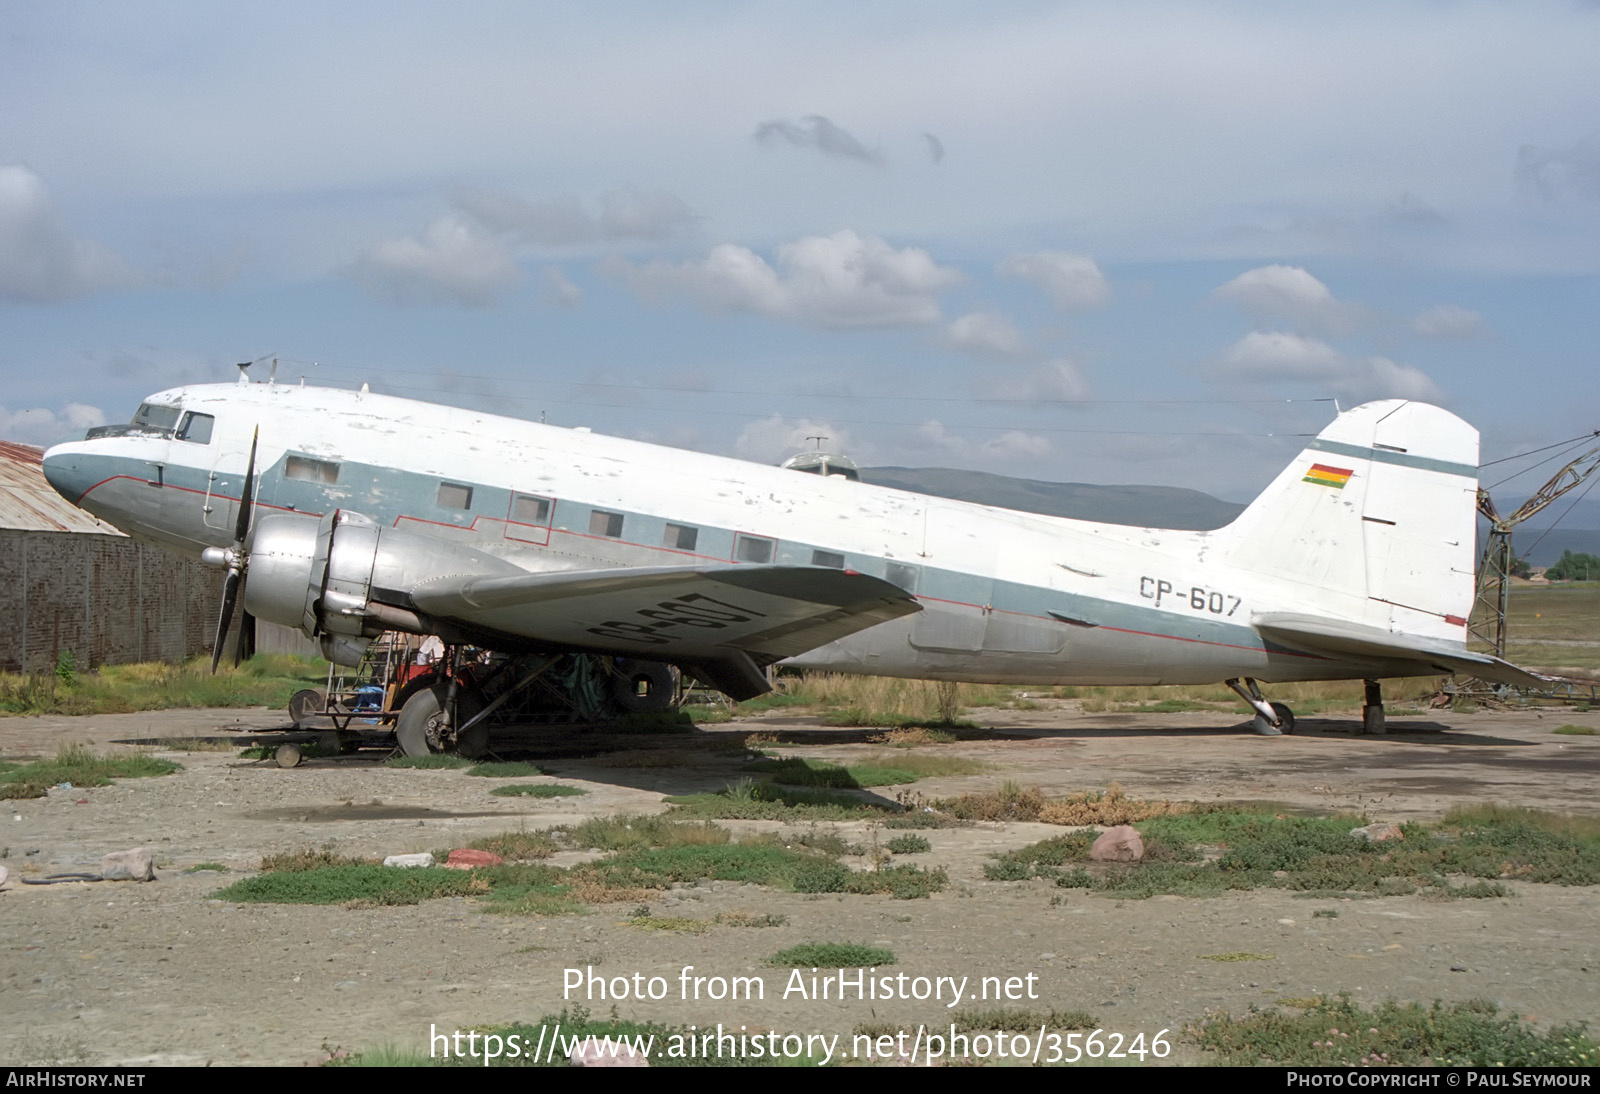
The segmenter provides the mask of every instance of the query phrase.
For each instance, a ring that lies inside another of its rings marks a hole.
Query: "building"
[[[68,651],[80,670],[105,664],[150,661],[179,662],[209,652],[220,602],[223,575],[192,560],[134,540],[62,499],[48,484],[41,471],[42,450],[0,440],[0,622],[0,671],[29,672],[54,668]]]

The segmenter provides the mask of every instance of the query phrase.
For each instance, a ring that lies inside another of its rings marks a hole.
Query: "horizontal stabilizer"
[[[1459,673],[1521,687],[1546,688],[1548,680],[1494,656],[1469,651],[1461,646],[1439,644],[1377,628],[1330,618],[1281,613],[1259,615],[1253,618],[1252,625],[1263,638],[1291,649],[1341,660],[1365,658],[1377,661],[1404,661],[1429,665],[1441,673]]]

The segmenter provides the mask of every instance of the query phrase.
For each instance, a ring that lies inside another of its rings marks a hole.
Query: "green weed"
[[[896,963],[896,956],[891,950],[853,943],[809,943],[788,948],[773,955],[769,960],[770,964],[781,967],[812,968],[850,968],[884,966]]]
[[[1277,1011],[1255,1012],[1243,1018],[1215,1014],[1185,1029],[1185,1035],[1202,1048],[1219,1054],[1224,1062],[1233,1065],[1273,1064],[1295,1066],[1594,1067],[1600,1055],[1582,1025],[1566,1025],[1541,1033],[1527,1026],[1513,1015],[1502,1015],[1495,1004],[1480,1000],[1449,1005],[1436,1001],[1430,1008],[1391,1001],[1369,1009],[1342,997],[1336,1000],[1319,999],[1296,1015]]]
[[[525,762],[484,762],[478,763],[466,772],[471,776],[498,778],[546,776],[552,774],[549,770],[536,764]]]
[[[580,796],[590,792],[582,788],[551,784],[513,784],[493,788],[490,792],[493,796],[548,798]]]
[[[6,766],[8,770],[0,771],[0,799],[23,799],[44,797],[51,787],[64,783],[77,787],[107,786],[116,778],[154,777],[178,772],[182,766],[174,762],[137,754],[98,756],[82,744],[61,746],[53,760],[42,760]]]

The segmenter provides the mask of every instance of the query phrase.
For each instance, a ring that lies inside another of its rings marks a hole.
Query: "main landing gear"
[[[1256,713],[1251,729],[1258,735],[1273,736],[1293,733],[1295,719],[1291,709],[1283,703],[1268,703],[1262,695],[1254,678],[1245,678],[1242,687],[1239,677],[1225,680],[1226,685],[1244,699]]]

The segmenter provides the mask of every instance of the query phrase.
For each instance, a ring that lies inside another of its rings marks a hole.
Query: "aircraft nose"
[[[76,504],[88,487],[80,456],[71,445],[58,445],[44,452],[42,468],[45,478],[56,491],[69,501]]]

